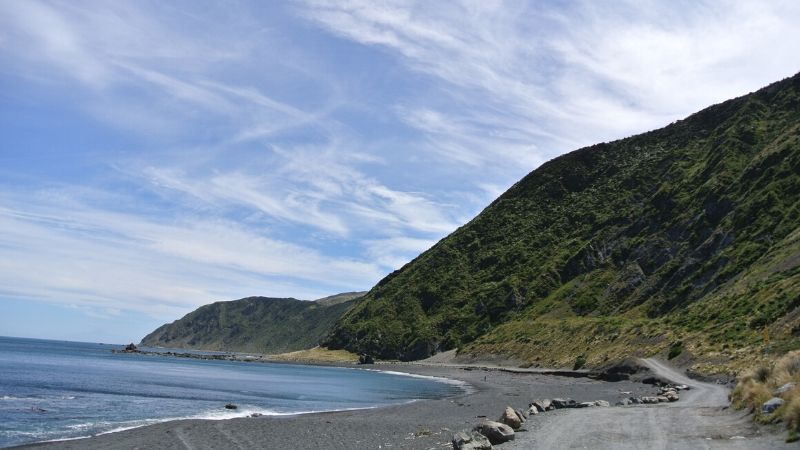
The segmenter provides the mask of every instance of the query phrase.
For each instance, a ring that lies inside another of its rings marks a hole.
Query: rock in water
[[[488,438],[476,431],[461,431],[456,433],[455,433],[451,441],[453,446],[454,450],[492,450],[492,445]]]
[[[224,406],[225,409],[234,410],[238,408],[238,406],[234,404],[230,403],[229,403]]]
[[[514,431],[511,427],[505,424],[493,421],[486,420],[475,426],[473,430],[487,437],[491,444],[495,445],[515,439]]]
[[[784,400],[778,397],[773,397],[773,398],[762,404],[761,413],[768,414],[772,413],[784,404]]]
[[[499,420],[500,422],[509,426],[515,430],[520,429],[522,422],[517,414],[514,409],[509,406],[504,411]]]

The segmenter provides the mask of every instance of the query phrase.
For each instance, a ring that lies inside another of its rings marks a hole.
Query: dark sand
[[[444,377],[468,382],[472,392],[445,399],[420,401],[403,405],[367,410],[274,417],[244,418],[217,421],[201,420],[174,421],[78,440],[33,444],[25,448],[102,449],[247,449],[251,448],[280,449],[448,449],[453,432],[470,428],[485,416],[495,421],[506,406],[525,409],[529,402],[537,398],[569,397],[579,401],[606,400],[612,403],[632,395],[620,393],[629,390],[635,395],[652,395],[656,390],[651,386],[627,381],[612,383],[588,379],[530,373],[516,373],[487,369],[466,370],[458,367],[414,365],[374,365],[378,369]]]

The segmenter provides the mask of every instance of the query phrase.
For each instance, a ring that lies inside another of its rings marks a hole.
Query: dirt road
[[[644,359],[644,363],[657,375],[678,384],[691,385],[691,390],[681,392],[680,402],[654,405],[640,405],[621,407],[561,410],[538,415],[526,424],[530,431],[517,433],[517,439],[498,448],[509,449],[611,448],[616,449],[756,449],[797,448],[794,444],[783,443],[783,433],[762,435],[745,414],[728,408],[728,387],[694,380],[661,362],[653,359]]]

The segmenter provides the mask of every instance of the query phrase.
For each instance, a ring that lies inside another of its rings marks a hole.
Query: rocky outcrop
[[[508,425],[498,422],[486,420],[475,426],[473,430],[487,437],[492,445],[497,445],[514,439],[515,435],[514,430]]]
[[[542,400],[535,400],[528,405],[534,407],[540,412],[545,412],[545,411],[553,409],[551,401],[548,399],[546,399]]]
[[[509,426],[515,430],[517,430],[522,427],[523,420],[512,407],[508,406],[504,411],[499,420],[500,422]]]
[[[567,398],[566,399],[562,398],[557,398],[550,401],[554,409],[558,409],[573,408],[577,406],[577,402],[575,400]]]
[[[764,414],[770,414],[774,412],[786,402],[781,398],[777,397],[773,397],[773,398],[769,400],[762,404],[761,411]]]
[[[782,396],[785,393],[793,389],[797,386],[797,382],[789,382],[778,388],[773,392],[773,396],[778,397]]]
[[[488,438],[482,434],[476,431],[461,431],[454,434],[451,442],[454,450],[492,450],[492,445]]]

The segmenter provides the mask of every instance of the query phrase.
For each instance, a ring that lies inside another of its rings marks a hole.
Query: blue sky
[[[112,342],[138,341],[146,332],[205,303],[254,295],[311,299],[339,292],[366,289],[471,218],[518,179],[548,159],[579,147],[660,127],[708,105],[746,93],[800,70],[800,2],[651,2],[349,1],[239,2],[61,1],[5,0],[0,7],[0,335]]]

